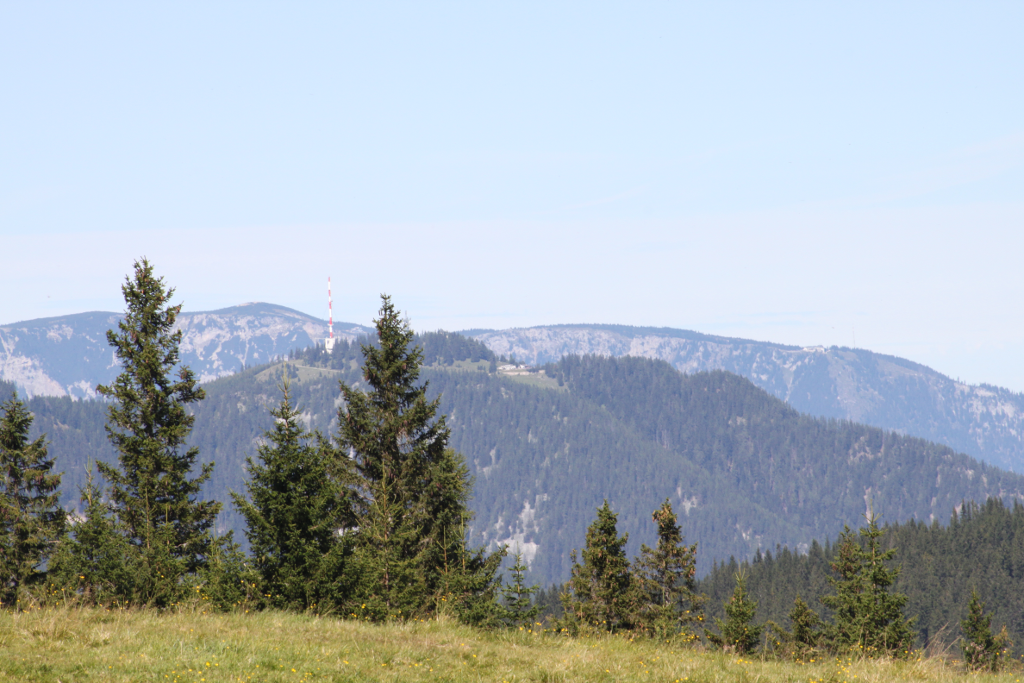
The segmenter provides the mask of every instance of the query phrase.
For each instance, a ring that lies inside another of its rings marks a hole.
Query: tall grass
[[[533,630],[484,632],[446,621],[373,625],[356,621],[277,612],[207,614],[197,607],[167,612],[90,608],[69,606],[0,612],[0,681],[165,681],[169,682],[258,681],[691,681],[808,682],[957,681],[969,677],[957,663],[938,657],[891,661],[825,658],[804,662],[762,660],[609,636],[573,639]],[[1018,670],[998,675],[969,675],[971,681],[1018,681],[1022,678]]]

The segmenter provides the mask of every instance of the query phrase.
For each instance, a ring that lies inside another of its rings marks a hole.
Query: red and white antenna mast
[[[328,298],[329,320],[329,336],[325,341],[325,348],[328,352],[332,352],[334,343],[333,332],[333,314],[331,288],[331,280],[329,275],[328,280]]]

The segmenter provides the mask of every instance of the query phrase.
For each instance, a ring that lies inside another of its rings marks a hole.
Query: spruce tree
[[[62,540],[54,557],[48,575],[49,582],[59,597],[78,596],[86,605],[109,604],[131,595],[134,583],[134,569],[130,563],[131,556],[129,543],[119,531],[99,488],[94,482],[91,465],[86,486],[80,490],[80,501],[84,509],[84,516],[71,525],[69,532]]]
[[[107,339],[124,369],[110,386],[97,386],[98,392],[112,401],[108,414],[107,434],[118,453],[118,466],[99,463],[100,472],[109,483],[111,500],[117,522],[130,544],[136,581],[129,599],[137,603],[164,605],[179,597],[182,577],[200,570],[210,552],[213,539],[210,531],[221,503],[197,500],[203,483],[212,475],[213,463],[202,465],[197,475],[192,477],[199,449],[185,447],[194,419],[186,407],[205,398],[190,368],[179,366],[175,378],[171,373],[179,364],[180,331],[172,332],[182,305],[169,305],[175,290],[166,287],[162,278],[154,277],[152,265],[144,258],[134,264],[134,277],[127,277],[122,289],[127,309],[117,331],[108,330]]]
[[[706,629],[705,633],[709,640],[717,647],[741,654],[748,654],[756,650],[764,627],[753,623],[757,608],[757,603],[749,598],[746,586],[746,577],[738,571],[735,576],[736,585],[733,594],[724,607],[727,619],[723,621],[716,618],[716,623],[721,635],[716,634]]]
[[[792,631],[787,631],[774,622],[768,621],[767,625],[779,636],[781,642],[776,642],[777,646],[781,645],[781,652],[788,656],[798,658],[806,656],[815,649],[819,647],[822,637],[822,622],[820,616],[798,595],[788,616]]]
[[[444,416],[437,414],[440,399],[426,400],[426,383],[419,384],[422,350],[412,344],[414,335],[385,294],[376,324],[376,345],[363,344],[365,392],[341,384],[346,406],[339,411],[339,442],[343,450],[351,454],[356,471],[355,506],[357,527],[355,557],[359,570],[359,612],[374,619],[406,618],[448,610],[475,624],[491,621],[498,615],[495,576],[503,552],[487,555],[466,548],[467,525],[472,515],[467,507],[472,488],[469,473],[462,456],[446,446],[451,435]]]
[[[652,518],[658,528],[658,543],[654,550],[642,544],[640,554],[634,564],[634,573],[637,583],[638,604],[635,613],[637,628],[657,638],[670,638],[682,633],[693,637],[692,627],[703,619],[703,598],[696,593],[696,544],[687,547],[684,543],[677,517],[667,499],[659,509],[652,513]]]
[[[961,645],[962,654],[965,666],[972,671],[988,670],[996,672],[1009,645],[1005,631],[998,636],[993,634],[991,628],[991,615],[987,614],[976,590],[972,590],[971,597],[968,607],[968,617],[960,622],[964,636]]]
[[[567,592],[562,595],[562,601],[565,612],[563,626],[573,631],[581,627],[614,632],[632,628],[630,614],[635,604],[635,597],[630,566],[625,551],[628,535],[617,536],[617,517],[606,501],[597,511],[597,517],[587,530],[585,547],[582,552],[582,563],[577,563],[577,553],[575,549],[571,553],[572,568]]]
[[[49,456],[44,436],[29,442],[29,431],[34,418],[15,394],[0,406],[3,415],[0,419],[0,605],[13,606],[32,585],[39,583],[46,576],[40,567],[50,555],[63,533],[66,515],[59,505],[59,486],[62,474],[52,472],[54,461]]]
[[[864,541],[864,548],[849,527],[845,527],[839,539],[836,556],[831,565],[836,576],[828,579],[836,594],[821,597],[822,603],[834,611],[834,620],[826,635],[834,648],[841,651],[856,651],[869,656],[908,656],[914,642],[913,620],[905,619],[902,612],[907,600],[907,595],[890,591],[900,573],[900,567],[888,568],[887,563],[895,556],[896,550],[881,551],[881,540],[885,532],[878,527],[876,515],[867,515],[868,526],[860,530],[859,535]]]
[[[254,567],[259,575],[261,592],[272,607],[296,609],[325,609],[346,597],[340,585],[348,537],[339,535],[339,530],[354,527],[354,521],[345,484],[350,481],[350,461],[342,456],[318,433],[308,433],[301,424],[301,412],[291,404],[289,385],[285,382],[281,404],[270,412],[275,419],[274,428],[265,433],[263,443],[257,447],[258,461],[247,457],[247,469],[250,478],[246,485],[249,498],[232,492],[235,506],[245,519]],[[331,470],[338,467],[344,468],[341,472]]]
[[[232,611],[244,608],[251,609],[264,607],[269,603],[260,589],[260,576],[251,564],[250,559],[233,539],[233,534],[229,532],[216,540],[204,565],[191,580],[192,586],[198,589],[197,594],[207,606],[222,611]]]
[[[523,564],[522,554],[517,547],[513,554],[515,562],[511,569],[513,582],[502,589],[502,593],[505,612],[503,620],[508,627],[527,627],[533,625],[540,611],[540,605],[533,602],[532,597],[539,589],[539,585],[525,586],[524,577],[527,567]]]
[[[794,601],[794,605],[788,616],[792,626],[792,642],[797,652],[805,652],[818,647],[821,637],[821,618],[799,595]]]

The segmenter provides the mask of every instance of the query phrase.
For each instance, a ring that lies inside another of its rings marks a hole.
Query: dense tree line
[[[562,611],[553,621],[562,632],[601,631],[692,642],[703,636],[710,646],[744,655],[760,650],[780,657],[811,658],[822,654],[906,658],[915,651],[915,617],[907,617],[908,596],[897,587],[903,566],[894,562],[897,551],[886,538],[892,528],[879,528],[877,516],[868,513],[865,526],[856,532],[846,526],[827,558],[823,592],[816,596],[817,609],[807,602],[799,589],[791,598],[784,618],[766,619],[758,613],[758,595],[766,589],[765,558],[753,565],[717,567],[710,580],[720,589],[728,582],[733,584],[731,595],[718,594],[713,628],[705,623],[705,595],[699,593],[694,571],[696,546],[686,546],[668,500],[652,515],[660,537],[656,549],[645,546],[631,563],[624,550],[628,537],[618,533],[615,514],[605,500],[587,531],[583,551],[572,551],[572,576],[559,592]],[[976,589],[972,588],[969,602],[957,606],[964,617],[954,624],[965,666],[970,669],[998,669],[1013,645],[1006,629],[993,634],[991,613],[987,613]],[[770,575],[777,578],[792,574],[793,566]],[[991,512],[1000,508],[990,503]]]
[[[792,631],[773,626],[775,640],[760,641],[767,628],[756,620],[757,604],[748,592],[746,572],[734,573],[735,589],[722,605],[726,619],[715,619],[715,629],[704,624],[704,596],[698,594],[695,574],[696,545],[686,547],[674,513],[668,501],[652,514],[660,538],[655,549],[643,545],[640,555],[631,563],[624,550],[628,536],[618,534],[615,514],[605,500],[589,528],[580,557],[572,551],[573,573],[561,596],[563,616],[557,621],[562,630],[577,633],[584,629],[652,636],[662,640],[680,639],[691,642],[703,635],[712,646],[745,654],[763,648],[797,657],[811,650],[879,656],[908,657],[912,648],[913,634],[903,612],[907,597],[890,590],[900,568],[888,566],[895,552],[880,549],[883,533],[872,516],[860,534],[864,546],[857,542],[857,535],[846,528],[831,560],[830,591],[820,599],[833,610],[831,620],[824,621],[798,597],[794,604]]]
[[[564,380],[562,390],[542,389],[505,378],[439,372],[431,376],[431,387],[440,392],[452,426],[454,447],[468,455],[477,476],[476,496],[489,504],[478,507],[478,532],[486,542],[500,542],[519,529],[494,529],[526,513],[532,517],[532,527],[522,527],[540,547],[530,566],[536,578],[546,584],[567,580],[570,566],[565,550],[584,534],[592,511],[605,497],[618,512],[620,528],[632,538],[631,554],[656,538],[647,520],[651,509],[668,497],[685,521],[688,537],[700,543],[697,574],[706,574],[716,557],[751,557],[762,544],[778,542],[793,546],[840,531],[844,520],[858,519],[868,492],[886,519],[944,517],[963,497],[985,499],[989,494],[1023,492],[1019,476],[989,468],[940,446],[855,424],[805,417],[737,376],[722,372],[682,375],[664,363],[636,358],[567,357],[549,369]]]
[[[1006,628],[1006,641],[1024,645],[1024,594],[1021,579],[1024,574],[1024,507],[1018,501],[1008,505],[994,497],[981,504],[965,502],[954,512],[948,525],[916,521],[886,524],[878,541],[878,551],[892,553],[893,564],[903,568],[893,579],[892,590],[906,596],[905,612],[917,618],[913,625],[916,645],[938,651],[948,648],[960,636],[959,623],[968,617],[968,606],[975,591],[979,602],[991,607],[989,615],[998,632]],[[718,564],[700,583],[700,589],[709,596],[709,615],[722,617],[721,604],[728,597],[735,573],[745,573],[752,598],[758,602],[758,618],[791,628],[790,614],[797,597],[816,608],[825,620],[835,617],[837,606],[820,602],[829,592],[833,558],[850,539],[842,534],[835,544],[813,542],[805,554],[781,546],[774,552],[757,553],[752,561],[739,563],[734,559]]]

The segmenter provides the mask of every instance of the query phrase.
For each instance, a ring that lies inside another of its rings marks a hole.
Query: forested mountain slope
[[[946,447],[860,425],[805,416],[741,378],[724,372],[683,375],[663,362],[637,358],[568,357],[544,372],[511,377],[487,371],[495,366],[487,351],[455,335],[442,335],[427,344],[433,366],[424,371],[431,395],[442,394],[441,411],[449,416],[453,446],[464,454],[476,481],[473,507],[477,515],[470,530],[475,543],[518,543],[530,561],[533,578],[545,584],[567,577],[569,549],[580,546],[596,508],[606,497],[619,514],[620,530],[631,533],[630,552],[654,538],[649,514],[667,497],[679,512],[686,539],[699,542],[699,571],[706,572],[716,558],[749,557],[758,549],[783,544],[795,548],[835,533],[846,523],[856,524],[869,502],[888,519],[944,519],[961,500],[1024,495],[1024,478],[979,463]],[[252,368],[207,384],[207,398],[198,409],[192,443],[200,448],[200,460],[217,462],[205,493],[226,503],[229,491],[244,491],[244,457],[253,454],[260,434],[272,425],[268,410],[280,400],[279,384],[289,377],[293,396],[311,426],[333,433],[340,400],[337,381],[359,384],[358,346],[340,341],[331,357],[318,348],[273,365]],[[64,501],[73,503],[90,459],[111,457],[102,429],[106,407],[99,402],[37,397],[28,402],[39,430],[49,433],[58,469],[65,470]],[[227,505],[218,526],[240,530],[239,519]]]
[[[906,359],[846,347],[799,347],[703,334],[686,330],[605,325],[558,325],[508,330],[471,330],[463,332],[485,343],[494,352],[533,364],[555,362],[566,354],[645,357],[664,360],[685,373],[722,369],[743,376],[800,411],[814,416],[840,418],[897,431],[944,444],[1003,468],[1024,473],[1024,395],[997,387],[967,385]]]
[[[94,398],[96,385],[109,383],[120,371],[106,337],[106,331],[117,325],[121,314],[108,312],[92,312],[34,320],[0,326],[0,379],[15,383],[24,395],[68,396]],[[230,374],[247,365],[266,363],[295,349],[307,348],[328,335],[326,322],[288,308],[264,303],[254,303],[208,312],[181,312],[174,328],[182,331],[181,360],[204,382]],[[338,322],[335,326],[335,337],[350,340],[367,333],[369,329],[355,324]]]
[[[650,514],[666,496],[678,511],[687,539],[699,541],[699,571],[705,572],[714,558],[750,556],[758,548],[784,543],[796,548],[858,521],[870,503],[888,519],[944,519],[962,499],[982,500],[991,495],[1020,496],[1023,478],[981,464],[942,446],[861,425],[804,416],[737,376],[722,372],[682,375],[662,362],[633,358],[567,357],[553,368],[568,390],[564,393],[502,383],[497,386],[487,377],[448,375],[434,380],[453,416],[454,445],[470,456],[478,476],[475,532],[491,541],[521,538],[538,544],[536,566],[547,579],[568,575],[565,549],[580,546],[593,511],[606,496],[619,514],[620,528],[631,533],[631,553],[641,541],[651,542]]]
[[[1005,624],[1019,652],[1024,652],[1024,508],[1018,502],[1008,506],[995,498],[980,504],[969,503],[945,525],[889,519],[882,544],[884,549],[896,548],[896,555],[891,564],[903,568],[893,589],[909,597],[904,614],[917,617],[920,646],[934,640],[937,647],[948,646],[960,635],[959,622],[965,618],[972,590],[977,590],[992,617],[996,632]],[[807,554],[798,554],[785,547],[757,555],[751,562],[722,562],[702,580],[699,588],[709,596],[708,616],[724,618],[723,605],[734,589],[734,573],[744,571],[752,599],[758,601],[757,621],[771,620],[789,629],[788,615],[798,594],[817,612],[829,617],[829,611],[818,601],[821,596],[833,592],[827,583],[835,550],[827,539],[824,545],[814,542]],[[850,527],[863,527],[864,519]]]

